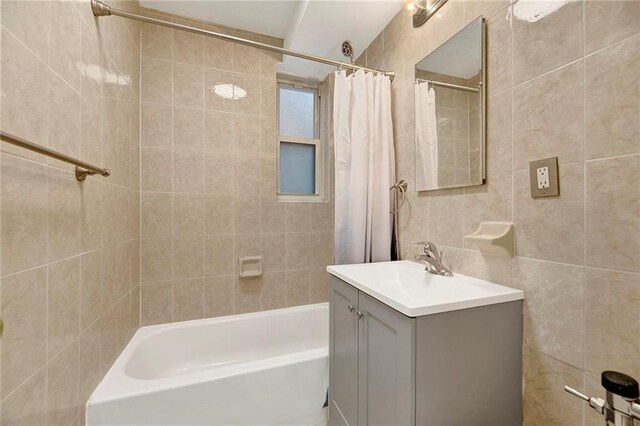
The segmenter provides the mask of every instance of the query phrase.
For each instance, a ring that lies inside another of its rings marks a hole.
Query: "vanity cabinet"
[[[413,379],[414,363],[412,353],[415,334],[415,319],[407,317],[335,277],[331,277],[330,296],[330,403],[329,408],[332,424],[349,426],[378,424],[386,425],[413,424],[415,415],[413,400]]]
[[[358,335],[358,425],[385,425],[410,424],[414,423],[413,384],[414,380],[413,376],[414,368],[413,352],[415,332],[415,319],[407,317],[360,291],[358,297],[359,322]]]
[[[329,379],[330,387],[330,399],[329,409],[331,413],[330,417],[335,418],[336,424],[349,425],[357,425],[358,411],[358,350],[359,318],[357,314],[358,298],[358,290],[349,285],[331,277],[331,286],[329,298],[330,302],[329,308],[330,314],[330,375]]]
[[[329,424],[345,426],[382,425],[522,425],[521,382],[522,300],[414,317],[409,317],[331,274],[329,288],[330,320],[329,362],[330,366],[329,404]]]

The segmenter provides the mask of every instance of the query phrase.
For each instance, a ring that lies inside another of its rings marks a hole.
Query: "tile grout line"
[[[74,258],[78,257],[98,251],[102,250],[103,247],[100,247],[92,249],[86,251],[82,251],[70,256],[45,262],[41,264],[16,271],[7,274],[0,277],[0,279],[3,279],[12,277],[38,269],[46,267],[53,264],[59,263],[70,260]],[[129,241],[133,239],[121,242],[122,243]]]
[[[172,170],[171,191],[171,250],[171,301],[170,322],[174,322],[175,302],[175,257],[176,253],[175,246],[175,211],[174,207],[175,203],[175,178],[176,174],[175,159],[175,86],[175,70],[174,53],[175,47],[174,38],[175,30],[171,29],[171,115],[171,166]],[[170,19],[173,21],[173,14]]]
[[[597,158],[591,159],[586,159],[585,162],[587,164],[600,161],[615,160],[615,159],[628,158],[636,157],[640,156],[640,151],[638,152],[629,154],[613,155],[615,156]],[[586,134],[586,130],[585,128],[585,132]]]
[[[515,205],[514,201],[515,195],[515,174],[514,167],[515,163],[514,152],[514,92],[515,94],[514,85],[514,42],[513,19],[513,9],[515,2],[514,2],[508,6],[507,13],[510,37],[510,51],[511,55],[510,62],[510,109],[511,113],[510,120],[510,128],[511,164],[511,220],[515,225]],[[513,278],[514,274],[515,262],[511,261],[511,282],[513,285]],[[514,242],[514,258],[518,255],[517,250],[516,239]],[[514,240],[515,238],[515,231],[514,233]]]
[[[238,275],[239,264],[236,251],[237,246],[236,229],[236,190],[235,179],[233,178],[233,183],[231,188],[232,218],[232,237],[231,241],[232,259],[233,265],[231,269],[231,287],[232,291],[231,310],[232,314],[236,314],[237,298],[237,291],[236,280]],[[235,102],[231,104],[230,112],[233,118],[231,156],[233,177],[235,176],[236,167],[235,163],[236,149],[236,105]],[[237,44],[232,43],[231,48],[232,53],[231,62],[231,68],[230,72],[233,81],[232,98],[235,97],[236,79],[236,68],[235,64]]]
[[[203,153],[204,158],[203,173],[203,184],[202,189],[203,193],[202,198],[203,202],[202,211],[203,218],[202,229],[203,238],[202,239],[202,252],[203,258],[202,271],[203,275],[202,282],[202,294],[201,313],[200,318],[207,318],[207,273],[206,269],[207,261],[206,249],[207,245],[207,224],[207,199],[208,199],[206,191],[206,170],[207,164],[206,157]],[[202,85],[203,94],[202,105],[203,111],[202,118],[203,132],[202,136],[203,152],[206,152],[206,137],[207,133],[206,128],[206,119],[207,115],[206,104],[206,96],[207,92],[206,87],[206,71],[203,70]],[[202,49],[202,62],[205,67],[206,65],[206,38],[203,36]]]
[[[582,72],[583,82],[582,86],[583,102],[582,108],[583,117],[582,130],[583,142],[582,140],[583,154],[583,233],[584,237],[583,244],[583,263],[585,267],[582,279],[582,301],[583,305],[582,316],[583,325],[582,348],[582,366],[583,392],[586,387],[586,378],[585,373],[587,366],[587,336],[588,332],[587,307],[587,271],[586,267],[587,263],[587,250],[588,244],[587,240],[588,236],[587,229],[587,200],[588,196],[587,187],[587,159],[588,153],[587,134],[586,130],[587,126],[587,116],[586,112],[587,106],[587,92],[586,87],[587,83],[586,64],[586,5],[583,0],[582,5],[582,54],[583,58],[582,65]],[[582,423],[584,424],[586,420],[585,416],[586,410],[586,406],[582,406]]]
[[[142,171],[142,134],[143,130],[142,119],[142,98],[141,94],[142,90],[142,32],[143,25],[138,25],[138,43],[139,47],[138,70],[138,75],[139,79],[138,84],[139,88],[138,103],[138,149],[138,208],[138,258],[138,274],[137,278],[138,298],[138,319],[137,328],[140,328],[142,324],[142,287],[141,283],[142,273],[142,196],[142,180],[143,176]]]
[[[262,223],[261,219],[262,215],[262,147],[263,130],[262,121],[263,107],[262,109],[263,85],[263,68],[264,56],[262,51],[258,51],[259,67],[259,103],[258,108],[260,112],[259,135],[259,145],[258,149],[259,153],[258,168],[258,186],[257,190],[258,194],[258,215],[259,219],[258,224],[260,227],[260,237],[259,248],[261,267],[264,270],[263,235]],[[260,284],[259,311],[263,311],[264,309],[263,297],[264,291],[264,271],[259,278]]]
[[[584,47],[584,59],[589,58],[602,52],[610,48],[615,47],[619,45],[629,41],[635,38],[640,38],[640,30],[634,34],[625,38],[609,44],[609,45],[605,46],[590,53],[586,54],[586,44]],[[585,35],[586,38],[586,32]]]
[[[44,365],[45,371],[45,395],[44,399],[45,421],[49,424],[49,418],[48,407],[49,403],[48,398],[49,370],[48,366],[49,358],[49,321],[50,317],[49,306],[50,267],[50,263],[47,263],[46,273],[45,298],[45,308],[46,313],[45,320],[45,361]],[[50,174],[47,170],[46,177],[47,209],[46,222],[47,235],[46,242],[46,256],[47,262],[49,261],[50,251],[50,226],[49,207],[50,181]],[[51,142],[47,136],[49,145]],[[49,134],[50,129],[48,129]]]

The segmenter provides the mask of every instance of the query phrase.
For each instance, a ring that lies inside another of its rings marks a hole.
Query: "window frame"
[[[320,123],[320,116],[321,100],[319,83],[308,80],[296,79],[278,76],[276,88],[276,118],[277,122],[276,167],[276,196],[278,201],[295,202],[319,202],[326,201],[325,192],[326,185],[325,184],[326,147],[321,138]],[[311,194],[303,194],[281,193],[280,159],[281,143],[290,143],[315,146],[315,191]],[[314,95],[314,139],[300,137],[280,135],[280,88],[282,87],[289,89],[307,92],[312,92]]]

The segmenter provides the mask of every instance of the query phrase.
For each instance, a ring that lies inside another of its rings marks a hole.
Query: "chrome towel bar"
[[[5,142],[12,144],[43,155],[62,161],[76,166],[75,174],[78,181],[84,181],[88,175],[100,174],[105,177],[109,176],[111,172],[105,168],[101,168],[50,149],[33,143],[19,137],[0,131],[0,139]]]

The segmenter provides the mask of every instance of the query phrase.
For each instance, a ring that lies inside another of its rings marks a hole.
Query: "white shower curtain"
[[[429,87],[429,84],[425,82],[415,82],[415,109],[416,131],[416,187],[418,190],[429,189],[434,189],[438,187],[438,155],[437,132],[436,109],[436,98],[434,89]]]
[[[341,264],[387,261],[391,259],[392,227],[392,194],[389,189],[395,180],[395,164],[391,110],[390,78],[359,70],[348,77],[345,71],[335,72],[333,122],[335,151],[335,210],[334,263]]]

